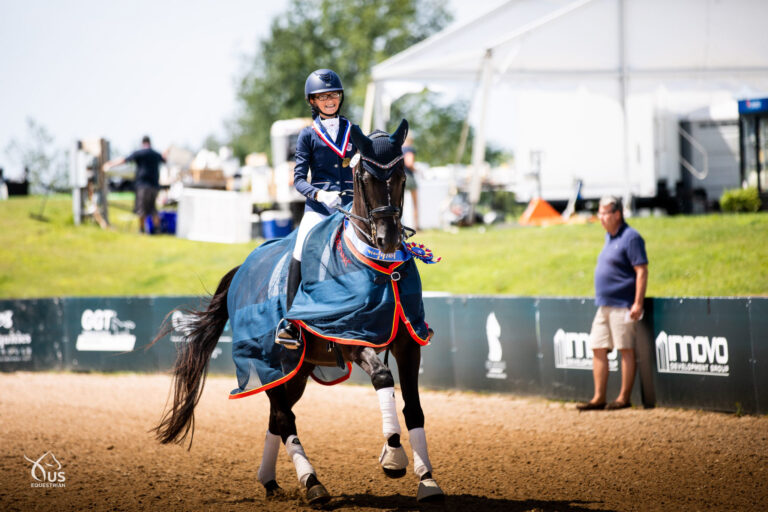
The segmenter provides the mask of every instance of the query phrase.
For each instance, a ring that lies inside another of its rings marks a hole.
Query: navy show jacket
[[[343,167],[343,159],[330,148],[326,144],[315,131],[313,126],[303,128],[299,135],[295,154],[294,183],[296,190],[307,198],[306,202],[305,211],[313,211],[326,216],[332,213],[323,203],[316,200],[315,195],[318,189],[343,192],[350,191],[350,193],[341,196],[342,204],[346,205],[352,201],[353,180],[352,167]],[[341,146],[345,134],[350,123],[346,118],[340,116],[339,128],[335,143],[337,147]],[[357,151],[350,137],[344,159],[351,158]],[[311,169],[311,181],[306,180]]]

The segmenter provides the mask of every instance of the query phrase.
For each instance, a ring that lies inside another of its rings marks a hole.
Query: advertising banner
[[[506,392],[537,392],[540,381],[536,364],[538,348],[536,344],[533,299],[523,298],[454,297],[452,304],[451,327],[455,341],[453,357],[454,365],[455,385],[460,389]]]
[[[753,370],[756,400],[755,413],[768,414],[768,299],[754,299],[748,299],[750,341],[752,350]]]
[[[426,321],[435,332],[430,344],[421,348],[421,360],[419,380],[420,384],[431,388],[446,389],[455,388],[454,371],[454,348],[456,343],[455,334],[450,327],[453,313],[452,303],[453,297],[425,297],[424,301]]]
[[[539,344],[541,356],[539,360],[544,395],[548,397],[575,400],[588,400],[593,396],[594,384],[592,369],[593,353],[589,343],[591,327],[597,309],[592,298],[544,298],[536,300],[539,330]],[[618,395],[621,386],[620,359],[617,349],[608,353],[609,372],[607,395],[609,399]],[[643,403],[639,385],[634,385],[631,399],[633,403]]]
[[[420,383],[427,388],[526,393],[567,400],[586,400],[593,394],[592,351],[589,346],[589,334],[596,309],[591,298],[479,297],[434,294],[424,298],[427,321],[436,333],[430,345],[421,348]],[[645,318],[639,323],[636,349],[638,378],[632,396],[633,404],[674,406],[747,413],[768,413],[768,298],[655,298],[646,300]],[[190,296],[0,300],[0,371],[41,370],[164,372],[171,370],[190,323],[189,309],[206,308],[205,300]],[[231,329],[227,326],[210,357],[209,372],[234,376]],[[615,351],[609,355],[608,398],[617,395],[620,385],[620,358]],[[355,365],[351,382],[370,386],[370,378]],[[172,331],[150,346],[166,317]],[[399,379],[394,356],[390,353],[389,364],[397,383]]]
[[[155,351],[147,348],[155,333],[151,304],[152,298],[74,298],[62,299],[63,311],[63,322],[64,354],[68,369],[76,371],[160,371],[166,369]]]
[[[0,371],[27,370],[61,370],[64,366],[63,342],[61,334],[62,311],[59,299],[34,299],[30,300],[0,300]]]
[[[754,412],[756,407],[749,315],[747,299],[682,299],[654,299],[653,333],[656,362],[656,397],[660,405],[675,406],[695,406],[712,410]]]
[[[189,311],[207,308],[207,301],[203,298],[192,296],[173,296],[171,297],[154,297],[151,304],[153,319],[153,336],[158,333],[163,322],[167,320],[168,324],[172,329],[171,333],[159,340],[152,348],[157,351],[157,358],[163,362],[166,368],[171,368],[174,363],[180,344],[185,342],[185,336],[188,331],[192,317]],[[235,368],[232,358],[232,333],[228,321],[225,329],[211,355],[208,368],[211,374],[234,375]]]

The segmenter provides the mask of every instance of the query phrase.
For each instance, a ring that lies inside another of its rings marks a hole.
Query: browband
[[[374,165],[380,168],[387,169],[391,168],[404,158],[404,154],[399,156],[390,162],[386,164],[382,164],[378,162],[363,155],[360,155],[361,159]]]

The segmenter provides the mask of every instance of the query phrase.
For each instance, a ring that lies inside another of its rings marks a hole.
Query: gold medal
[[[349,157],[347,157],[342,160],[342,166],[344,167],[348,167],[351,161]]]

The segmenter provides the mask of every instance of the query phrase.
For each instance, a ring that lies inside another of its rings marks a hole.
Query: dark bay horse
[[[275,467],[280,444],[284,446],[295,467],[308,502],[314,506],[330,500],[330,494],[320,482],[299,441],[292,408],[302,396],[309,376],[319,366],[336,367],[344,361],[356,364],[368,374],[379,398],[385,443],[379,460],[386,475],[393,478],[405,476],[408,458],[400,440],[400,427],[395,408],[394,381],[391,371],[376,354],[386,347],[336,343],[332,351],[327,338],[314,334],[305,323],[297,323],[302,326],[304,359],[296,374],[288,380],[265,390],[270,402],[269,423],[258,477],[269,497],[282,492],[275,479]],[[350,134],[360,153],[353,157],[354,195],[347,228],[382,253],[393,254],[403,245],[405,229],[400,221],[406,180],[401,149],[408,127],[404,119],[392,135],[378,131],[366,137],[356,125]],[[235,313],[228,310],[228,292],[238,267],[222,278],[206,309],[192,312],[191,320],[185,329],[187,343],[182,343],[174,369],[173,402],[155,430],[161,443],[182,443],[194,431],[194,409],[202,394],[209,360],[228,319]],[[419,478],[417,497],[419,501],[440,499],[444,494],[433,478],[424,429],[424,416],[420,402],[418,384],[421,344],[426,344],[432,333],[420,339],[403,313],[396,321],[388,346],[397,363],[404,406],[403,411],[414,460],[414,471]],[[165,324],[156,340],[168,333],[171,327]],[[419,279],[417,273],[401,279]]]

